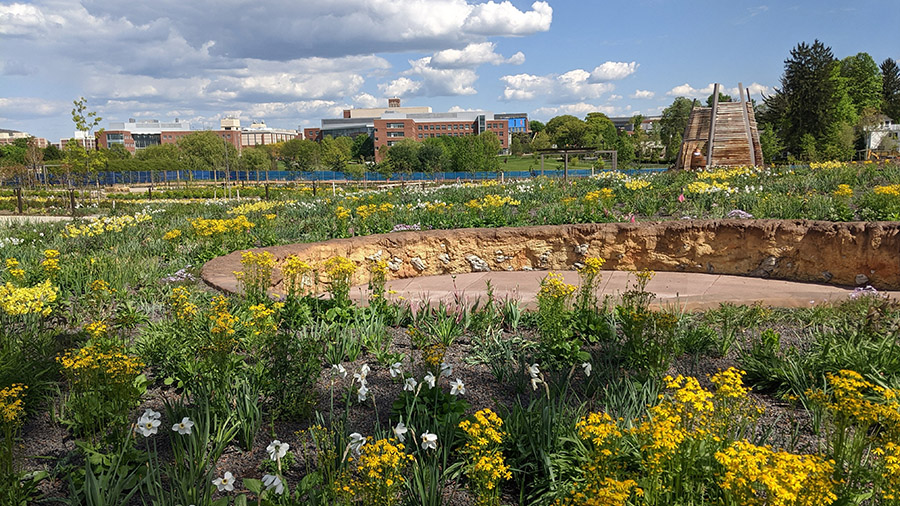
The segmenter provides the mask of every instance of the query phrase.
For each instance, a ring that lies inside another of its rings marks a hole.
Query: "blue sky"
[[[0,2],[0,127],[19,130],[55,141],[72,135],[71,101],[83,95],[107,123],[132,118],[191,121],[195,128],[215,128],[223,115],[238,115],[246,125],[252,119],[264,119],[269,126],[288,128],[317,126],[321,118],[339,116],[342,108],[382,106],[389,96],[401,96],[404,105],[429,105],[436,111],[467,109],[528,113],[533,119],[546,120],[560,113],[583,117],[594,110],[613,116],[656,115],[678,95],[706,98],[714,81],[732,90],[742,81],[757,97],[776,88],[790,50],[802,41],[822,40],[840,58],[866,51],[879,63],[886,58],[900,59],[900,5],[897,0],[732,2],[655,0],[612,1],[350,0],[161,0],[151,2],[41,0],[32,2]]]

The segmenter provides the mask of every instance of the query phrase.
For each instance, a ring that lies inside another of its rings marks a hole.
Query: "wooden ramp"
[[[706,167],[721,166],[755,166],[763,164],[763,160],[756,122],[751,103],[745,99],[742,86],[741,100],[737,102],[718,102],[719,86],[717,83],[714,87],[714,102],[712,107],[693,107],[683,138],[683,142],[676,163],[676,169],[691,168],[692,155],[698,148],[706,158]]]

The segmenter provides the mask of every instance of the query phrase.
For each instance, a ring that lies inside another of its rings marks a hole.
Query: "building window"
[[[418,125],[418,130],[421,130],[419,131],[423,130],[423,125]]]
[[[418,138],[421,139],[423,138],[423,134],[419,133],[421,134],[418,134]]]
[[[400,131],[401,132],[389,132],[387,133],[387,137],[391,138],[392,137],[404,137],[404,132]]]
[[[392,129],[400,129],[404,128],[404,124],[402,123],[387,123],[385,128]]]

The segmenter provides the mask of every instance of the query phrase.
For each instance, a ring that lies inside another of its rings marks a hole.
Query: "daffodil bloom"
[[[455,396],[460,395],[464,395],[466,391],[464,384],[458,377],[456,380],[450,383],[451,387],[451,395]]]
[[[279,440],[273,440],[267,447],[267,451],[271,460],[276,461],[280,459],[284,458],[289,448],[289,444],[280,442]]]
[[[389,370],[392,378],[394,378],[401,374],[402,370],[402,364],[401,362],[392,363]]]
[[[332,372],[335,376],[339,376],[343,379],[345,379],[346,378],[348,373],[342,364],[336,364],[331,367]]]
[[[440,366],[440,372],[441,376],[445,376],[448,377],[452,375],[453,373],[453,365],[446,362],[442,362]]]
[[[366,379],[367,375],[370,371],[368,364],[363,364],[358,372],[354,374],[354,379],[364,386],[366,383]]]
[[[359,387],[358,392],[358,402],[362,402],[366,401],[367,395],[369,390],[365,384],[364,383]]]
[[[191,435],[194,424],[188,417],[184,417],[180,423],[177,423],[172,426],[172,430],[182,435]]]
[[[275,493],[279,495],[283,494],[284,490],[284,485],[281,479],[277,475],[265,474],[262,479],[263,484],[266,490],[274,490]]]
[[[148,418],[156,420],[159,420],[161,417],[161,413],[155,411],[149,408],[147,408],[142,416],[142,418]]]
[[[156,434],[161,423],[158,419],[146,417],[146,413],[138,420],[136,428],[144,437],[148,437],[151,435]]]
[[[366,443],[367,438],[363,436],[359,433],[353,433],[349,435],[350,439],[349,444],[350,448],[355,454],[359,454],[360,450]]]
[[[405,380],[404,389],[404,390],[409,391],[415,391],[416,388],[418,383],[417,382],[414,377],[410,377]]]
[[[533,378],[537,378],[540,373],[539,367],[540,366],[536,363],[528,367],[528,371],[532,379]]]
[[[395,436],[401,443],[405,441],[405,435],[408,431],[408,428],[404,425],[402,421],[399,421],[396,426],[392,429]]]
[[[434,450],[437,446],[437,435],[426,431],[421,436],[422,441],[421,444],[422,449],[430,449]]]
[[[423,380],[424,382],[428,384],[430,388],[434,388],[436,383],[436,377],[430,372],[428,373],[427,373]]]
[[[229,491],[229,492],[234,490],[234,478],[231,472],[225,472],[223,477],[221,478],[214,479],[212,483],[216,486],[219,492],[225,491]]]
[[[590,377],[592,369],[592,364],[588,362],[581,363],[585,376]]]

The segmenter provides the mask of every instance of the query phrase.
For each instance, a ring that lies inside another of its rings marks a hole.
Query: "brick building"
[[[376,159],[380,158],[379,147],[384,146],[391,146],[404,139],[411,139],[421,142],[429,138],[446,137],[460,137],[478,135],[484,132],[494,132],[498,137],[502,151],[508,150],[509,144],[508,121],[497,119],[492,113],[484,111],[467,111],[462,112],[428,113],[414,113],[408,114],[396,113],[386,114],[373,122]]]

